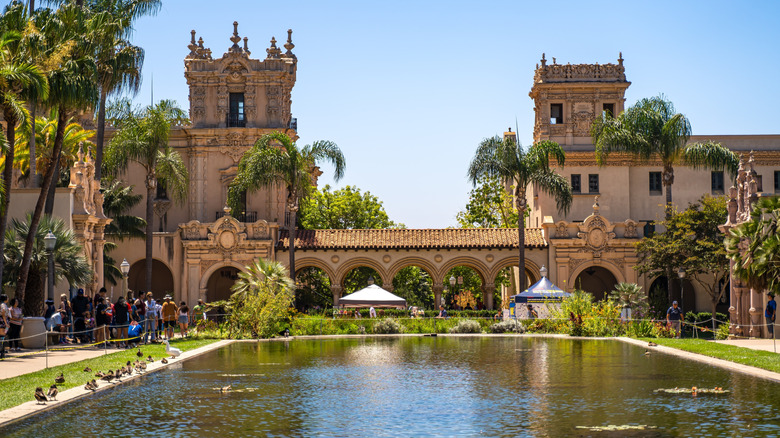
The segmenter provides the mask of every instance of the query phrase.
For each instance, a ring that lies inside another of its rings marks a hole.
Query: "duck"
[[[61,372],[55,379],[55,383],[57,384],[61,384],[65,383],[65,379],[63,373]]]
[[[168,362],[166,358],[164,358],[160,361],[164,364],[167,364]]]
[[[56,397],[58,393],[58,389],[55,383],[49,389],[47,395],[47,397],[51,400],[56,400]]]
[[[95,375],[95,377],[101,378],[105,376],[106,374],[100,371],[98,371]]]
[[[656,347],[658,344],[654,342],[649,342],[648,345],[650,347]]]
[[[92,369],[91,368],[87,366],[83,371],[86,372],[92,372]]]
[[[140,347],[137,351],[136,355],[140,358],[143,357],[143,353],[141,352]]]
[[[97,385],[94,379],[92,381],[88,381],[85,385],[84,388],[85,390],[94,391],[97,387]]]
[[[151,355],[149,355],[146,360],[147,361],[151,363],[152,362],[154,362],[154,360]]]
[[[145,372],[147,368],[147,366],[146,362],[140,362],[139,365],[140,369]]]
[[[651,354],[647,349],[644,353],[644,355],[649,356]]]
[[[104,381],[110,382],[114,377],[114,372],[111,370],[109,370],[105,375],[101,376],[101,380],[106,380]]]
[[[224,392],[223,393],[231,391],[232,387],[232,385],[228,385],[224,387],[222,387],[220,388],[220,392]]]
[[[36,404],[43,404],[45,405],[48,400],[47,396],[46,395],[41,387],[37,387],[35,390],[34,396],[37,402]]]
[[[166,347],[165,349],[167,354],[171,355],[171,358],[176,358],[182,354],[181,350],[177,348],[171,347],[167,339],[163,342],[165,342]]]

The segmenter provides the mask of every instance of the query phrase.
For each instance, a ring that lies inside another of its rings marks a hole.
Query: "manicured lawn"
[[[39,386],[47,390],[54,382],[54,378],[62,372],[65,378],[65,383],[57,385],[59,390],[63,391],[76,386],[83,386],[86,382],[96,378],[94,374],[98,371],[106,372],[110,369],[115,370],[125,365],[128,360],[135,362],[137,349],[129,349],[94,358],[55,367],[11,378],[0,380],[0,410],[4,410],[28,401],[34,401],[33,395],[35,388]],[[191,350],[217,341],[213,339],[188,339],[183,341],[173,340],[171,345],[184,351]],[[156,362],[166,356],[164,344],[140,346],[145,358],[150,354]],[[85,367],[90,367],[93,372],[84,372]]]
[[[642,338],[643,340],[689,352],[701,354],[707,356],[730,361],[741,364],[752,366],[774,372],[780,372],[780,355],[772,352],[752,349],[717,343],[709,341],[694,339]]]

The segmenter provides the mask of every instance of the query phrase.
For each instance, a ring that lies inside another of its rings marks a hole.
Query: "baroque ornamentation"
[[[560,221],[556,226],[555,236],[553,237],[558,238],[567,238],[571,237],[569,235],[567,223],[564,221]]]
[[[615,233],[613,232],[614,226],[601,216],[599,212],[598,196],[597,195],[593,207],[594,211],[583,223],[578,226],[579,230],[578,237],[584,240],[587,250],[591,251],[596,258],[601,257],[602,252],[607,248],[610,240],[615,238]]]

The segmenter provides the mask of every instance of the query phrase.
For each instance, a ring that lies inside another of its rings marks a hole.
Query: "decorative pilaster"
[[[483,284],[482,288],[483,298],[484,303],[487,310],[493,310],[493,302],[495,290],[495,284]]]
[[[443,283],[434,283],[432,287],[434,295],[434,310],[437,310],[441,304],[442,295],[444,288],[444,287]]]
[[[342,296],[343,291],[343,287],[341,285],[337,284],[332,284],[330,288],[333,298],[333,305],[334,307],[338,306],[339,301]]]

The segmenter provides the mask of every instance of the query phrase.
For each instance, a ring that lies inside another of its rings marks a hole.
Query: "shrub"
[[[723,340],[728,339],[730,334],[729,331],[729,324],[727,323],[725,324],[720,324],[717,328],[715,335],[715,339],[719,340]]]
[[[374,333],[379,334],[396,334],[401,332],[401,326],[396,320],[389,318],[385,319],[374,324],[373,329]]]
[[[470,320],[460,320],[456,326],[450,329],[450,333],[481,333],[482,331],[481,326],[478,321]]]
[[[510,332],[525,333],[525,327],[519,322],[513,319],[509,319],[504,321],[497,323],[491,325],[489,329],[490,333],[503,333]]]

